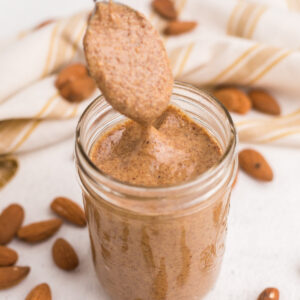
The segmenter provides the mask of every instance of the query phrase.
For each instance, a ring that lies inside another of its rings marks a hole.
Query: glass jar
[[[102,96],[90,104],[83,114],[78,124],[76,138],[76,163],[82,189],[89,230],[93,260],[97,274],[102,285],[113,300],[200,300],[213,286],[219,272],[223,255],[231,191],[237,168],[236,147],[236,132],[231,117],[222,104],[208,94],[189,85],[175,82],[171,103],[180,108],[209,132],[218,142],[223,152],[222,158],[218,164],[190,182],[168,187],[143,187],[122,183],[101,172],[89,159],[89,153],[95,141],[105,132],[125,119],[108,104]]]

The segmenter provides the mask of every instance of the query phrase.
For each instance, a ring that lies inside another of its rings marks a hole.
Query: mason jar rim
[[[215,102],[220,109],[224,112],[226,117],[229,122],[230,130],[230,139],[218,163],[217,163],[203,173],[189,181],[178,184],[165,186],[161,187],[136,185],[122,182],[103,172],[94,164],[84,149],[81,140],[81,129],[86,117],[98,103],[98,102],[104,98],[102,95],[99,96],[89,104],[82,114],[78,122],[76,130],[76,145],[75,149],[76,153],[81,155],[85,162],[97,176],[100,176],[104,181],[114,185],[115,189],[121,189],[119,190],[129,189],[133,193],[140,194],[146,192],[155,192],[155,194],[170,192],[175,192],[184,189],[188,189],[196,185],[203,183],[214,174],[217,174],[218,170],[223,167],[225,162],[229,156],[233,157],[235,148],[237,141],[236,130],[230,114],[220,101],[211,95],[189,84],[177,81],[175,81],[174,88],[184,89],[190,92],[197,94],[202,97],[206,97],[211,101]]]

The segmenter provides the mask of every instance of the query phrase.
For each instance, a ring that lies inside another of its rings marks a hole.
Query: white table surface
[[[217,285],[205,300],[255,300],[262,289],[269,285],[278,287],[281,292],[281,300],[300,300],[300,185],[299,181],[300,153],[299,149],[289,149],[281,147],[256,146],[254,147],[267,156],[275,172],[275,180],[271,183],[258,183],[241,172],[237,185],[233,192],[229,220],[227,246],[223,267]],[[19,257],[18,265],[31,265],[31,273],[19,286],[0,292],[0,300],[22,300],[32,287],[41,282],[47,282],[51,287],[54,300],[107,300],[96,279],[91,260],[87,229],[79,229],[69,225],[63,225],[58,234],[46,242],[33,246],[14,240],[9,246],[17,250]],[[53,216],[49,208],[50,203],[56,195],[65,195],[81,203],[81,194],[76,179],[72,156],[74,140],[70,139],[64,142],[20,157],[20,170],[12,182],[0,192],[0,210],[13,202],[20,202],[26,210],[25,223],[42,220]],[[0,40],[20,31],[48,18],[66,15],[92,6],[92,0],[28,0],[24,1],[0,0]],[[67,273],[58,269],[52,261],[51,250],[53,242],[58,237],[64,237],[72,243],[80,258],[80,265],[76,271]],[[240,145],[241,148],[250,145]]]

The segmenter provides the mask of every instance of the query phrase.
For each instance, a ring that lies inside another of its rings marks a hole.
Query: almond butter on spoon
[[[116,4],[97,3],[95,12],[90,19],[84,40],[84,47],[89,71],[106,99],[116,110],[130,118],[140,123],[149,124],[163,113],[167,107],[172,93],[173,85],[173,78],[166,51],[158,32],[152,26],[148,20],[138,12],[124,5]]]

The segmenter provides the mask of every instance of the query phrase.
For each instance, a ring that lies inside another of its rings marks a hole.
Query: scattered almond
[[[273,287],[271,288],[266,288],[260,295],[258,299],[259,300],[279,300],[279,298],[280,294],[278,289]]]
[[[245,114],[250,110],[252,105],[251,101],[247,95],[242,91],[236,88],[226,87],[218,89],[214,92],[214,95],[229,111],[234,112],[241,114]]]
[[[276,100],[268,93],[265,91],[256,89],[252,89],[248,94],[252,102],[253,108],[264,113],[274,115],[280,115],[281,111],[280,107]]]
[[[178,14],[177,13],[174,3],[172,0],[153,0],[152,2],[152,6],[153,8],[160,16],[170,20],[174,20],[176,19]]]
[[[247,94],[240,90],[237,90],[236,93],[238,94],[239,98],[239,105],[235,112],[241,114],[245,114],[252,108],[252,104],[251,101],[247,95]]]
[[[52,220],[43,221],[30,224],[23,227],[18,231],[18,237],[23,240],[31,243],[40,242],[45,240],[51,237],[60,227],[62,223],[63,222],[59,219],[50,219]]]
[[[13,286],[17,284],[21,281],[27,276],[30,271],[30,267],[11,266],[9,267],[1,267],[0,270],[0,289],[5,289]]]
[[[250,149],[242,150],[239,154],[239,162],[240,166],[246,173],[255,178],[262,181],[272,181],[273,177],[273,172],[270,166],[263,156],[258,152],[254,150]]]
[[[71,102],[80,102],[87,99],[88,98],[92,95],[95,89],[96,88],[95,83],[92,78],[88,77],[83,77],[85,78],[79,78],[75,81],[67,85],[65,85],[60,89],[60,93],[62,97],[70,101]]]
[[[51,300],[52,298],[51,294],[51,290],[48,284],[47,283],[43,283],[38,285],[34,288],[33,288],[27,296],[25,300]]]
[[[229,88],[221,88],[213,92],[213,94],[227,109],[229,111],[233,112],[237,110],[239,106],[239,99],[238,94],[234,91],[237,89]]]
[[[83,210],[78,204],[67,198],[63,197],[56,197],[51,204],[51,209],[60,216],[70,222],[81,227],[87,226],[86,225],[86,219],[85,214]]]
[[[173,22],[169,22],[169,23],[165,29],[164,33],[167,35],[178,35],[189,32],[196,28],[197,24],[197,22],[189,21],[191,22],[185,21],[171,21]]]
[[[17,252],[10,248],[4,246],[0,246],[0,267],[6,266],[10,266],[15,264],[18,258],[18,256]]]
[[[24,209],[18,204],[12,204],[10,205],[4,209],[0,216],[0,245],[4,245],[10,242],[14,237],[21,226],[23,222],[24,218]]]
[[[54,261],[59,268],[69,271],[74,269],[78,266],[79,262],[78,257],[75,251],[71,245],[65,240],[61,238],[60,238],[55,241],[55,242],[52,249],[52,253]]]
[[[84,77],[88,76],[88,72],[86,66],[80,63],[76,63],[68,66],[61,70],[56,79],[55,84],[58,87],[60,87],[77,79],[77,78]]]
[[[81,63],[77,63],[66,67],[59,73],[55,83],[55,85],[59,91],[62,97],[71,102],[79,102],[84,100],[90,97],[93,93],[96,87],[96,85],[94,81],[88,74],[87,68]]]

